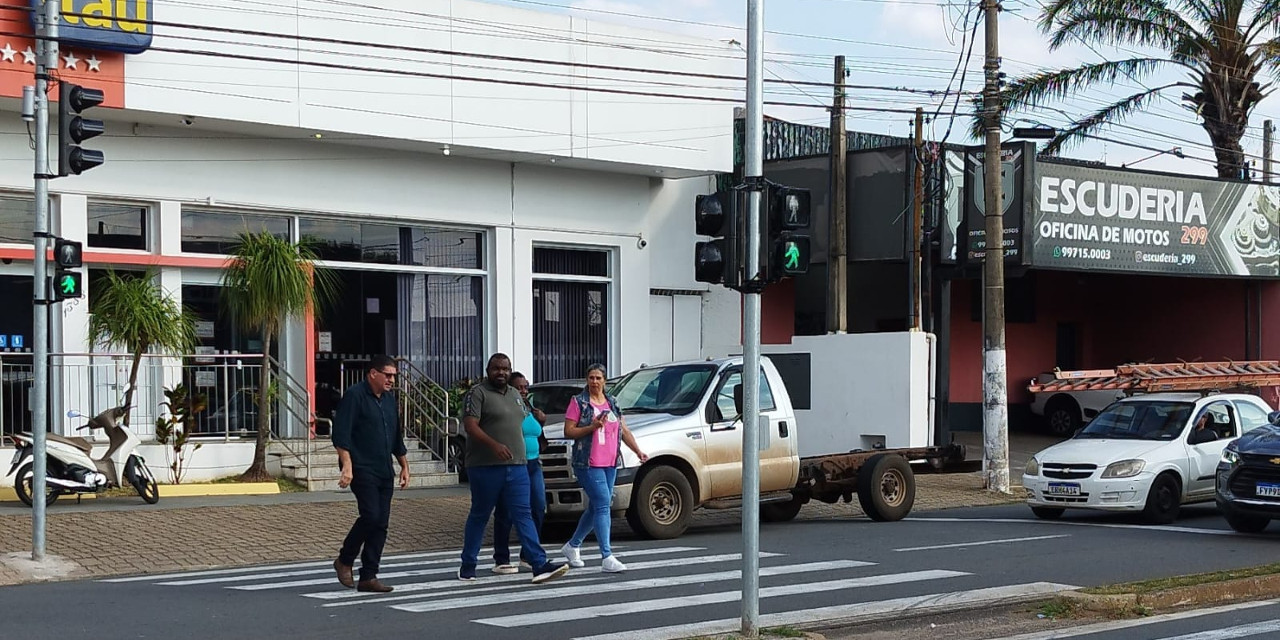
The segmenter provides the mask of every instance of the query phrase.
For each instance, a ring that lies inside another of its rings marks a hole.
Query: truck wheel
[[[1061,396],[1053,399],[1047,405],[1045,412],[1045,417],[1050,434],[1060,437],[1071,437],[1082,424],[1081,411],[1076,401],[1068,396]]]
[[[794,496],[792,500],[766,503],[760,505],[760,516],[762,521],[769,522],[786,522],[795,518],[800,511],[803,505],[802,501]]]
[[[1144,518],[1151,524],[1168,524],[1174,522],[1180,509],[1181,489],[1179,480],[1173,475],[1169,473],[1165,473],[1156,477],[1150,488],[1143,513]]]
[[[669,466],[657,466],[643,473],[638,482],[631,505],[626,514],[628,523],[637,534],[651,539],[672,539],[681,536],[687,528],[694,506],[694,499],[688,479],[678,470]]]
[[[905,517],[910,511],[914,503],[915,491],[914,475],[908,462],[900,456],[889,454],[879,454],[869,459],[859,470],[857,487],[860,504],[865,513],[874,521],[896,521]]]

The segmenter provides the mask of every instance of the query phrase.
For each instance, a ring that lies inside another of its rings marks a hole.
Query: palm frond
[[[1123,120],[1134,113],[1141,110],[1162,91],[1182,85],[1184,83],[1172,83],[1143,91],[1129,96],[1100,109],[1072,123],[1069,127],[1059,130],[1058,134],[1044,149],[1044,153],[1055,154],[1065,147],[1084,138],[1102,126]]]
[[[336,279],[328,271],[314,267],[316,255],[308,245],[297,245],[264,231],[257,233],[243,233],[222,276],[222,295],[225,306],[245,329],[261,330],[274,336],[290,318],[300,316],[331,300],[336,291]]]
[[[1250,42],[1267,28],[1273,28],[1280,17],[1280,0],[1259,0],[1258,5],[1244,29],[1245,42]]]
[[[95,289],[90,308],[89,336],[92,343],[121,347],[132,353],[165,352],[176,354],[190,353],[197,341],[193,317],[170,295],[162,290],[155,281],[155,271],[150,271],[142,275],[121,275],[109,269],[104,275],[90,285]]]
[[[1184,47],[1188,43],[1204,46],[1205,38],[1175,14],[1167,15],[1145,15],[1129,12],[1138,10],[1125,7],[1108,7],[1087,11],[1072,11],[1061,15],[1051,27],[1049,44],[1050,50],[1055,50],[1078,39],[1088,43],[1098,43],[1114,46],[1138,46],[1171,50]]]
[[[1143,57],[1083,64],[1077,67],[1036,72],[1014,80],[1002,92],[1002,103],[1007,111],[1039,106],[1048,101],[1063,99],[1100,82],[1111,84],[1122,78],[1141,78],[1160,68],[1174,63],[1166,59]]]

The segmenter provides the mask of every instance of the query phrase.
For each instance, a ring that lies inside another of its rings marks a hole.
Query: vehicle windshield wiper
[[[638,406],[622,409],[623,414],[634,413],[671,413],[672,410],[655,407],[649,407]]]

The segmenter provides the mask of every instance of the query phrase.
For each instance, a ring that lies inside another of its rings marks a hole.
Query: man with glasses
[[[401,490],[409,484],[409,467],[403,433],[399,429],[397,402],[392,390],[398,372],[394,361],[386,355],[377,355],[371,359],[365,380],[350,387],[342,396],[333,427],[332,442],[338,454],[341,472],[338,487],[349,487],[356,498],[359,516],[344,541],[333,567],[342,586],[364,592],[384,593],[394,590],[376,578],[387,535],[392,500],[394,472],[390,461],[394,456],[400,465],[399,482]],[[358,553],[361,559],[358,585],[353,579],[353,564]]]

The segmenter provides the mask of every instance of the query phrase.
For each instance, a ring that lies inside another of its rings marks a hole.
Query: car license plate
[[[1053,495],[1076,496],[1080,495],[1080,485],[1077,483],[1060,483],[1052,482],[1048,484],[1046,493]]]
[[[1274,483],[1260,483],[1262,482],[1256,484],[1255,495],[1259,497],[1280,497],[1280,484]]]

